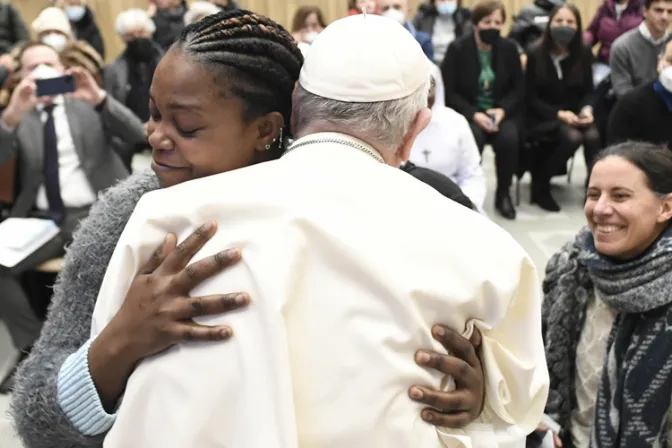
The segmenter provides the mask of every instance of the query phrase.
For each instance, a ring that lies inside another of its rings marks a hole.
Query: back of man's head
[[[339,132],[354,136],[370,144],[383,155],[397,152],[413,140],[429,119],[429,112],[426,108],[430,84],[431,64],[413,36],[398,23],[387,18],[369,14],[363,14],[340,19],[329,26],[316,39],[306,57],[300,77],[295,98],[293,122],[295,134],[299,137],[318,132]]]

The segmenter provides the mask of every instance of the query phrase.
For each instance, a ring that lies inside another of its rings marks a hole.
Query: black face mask
[[[136,61],[145,62],[149,61],[152,57],[154,53],[154,46],[151,40],[146,38],[136,38],[128,42],[127,47],[127,53],[130,58]]]
[[[555,44],[562,47],[566,47],[572,40],[576,36],[577,30],[573,28],[565,26],[560,26],[558,27],[550,27],[550,36]]]
[[[500,37],[500,30],[496,29],[480,29],[479,34],[480,40],[487,45],[491,45],[495,43]]]

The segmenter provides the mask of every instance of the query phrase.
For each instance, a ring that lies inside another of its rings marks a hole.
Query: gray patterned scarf
[[[618,312],[608,343],[606,358],[597,400],[591,448],[614,448],[665,447],[668,428],[667,419],[672,391],[672,308],[668,306],[672,301],[672,228],[668,229],[647,251],[635,260],[620,263],[599,255],[595,249],[592,235],[586,227],[577,236],[549,261],[544,287],[545,294],[542,315],[545,327],[547,354],[551,384],[547,412],[567,431],[569,427],[571,412],[576,406],[574,391],[576,349],[584,322],[587,301],[596,287],[601,299]]]

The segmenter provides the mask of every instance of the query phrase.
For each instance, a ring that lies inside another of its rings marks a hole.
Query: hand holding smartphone
[[[59,77],[43,79],[39,79],[35,81],[36,87],[36,97],[55,96],[67,93],[75,92],[75,81],[73,75],[65,75]]]

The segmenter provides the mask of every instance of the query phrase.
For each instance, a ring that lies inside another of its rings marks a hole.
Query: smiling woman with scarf
[[[545,297],[542,310],[547,358],[551,383],[546,412],[561,428],[559,435],[565,448],[665,447],[672,442],[670,407],[672,392],[672,235],[672,152],[667,148],[646,143],[626,142],[606,149],[598,156],[590,178],[585,209],[588,226],[549,261],[544,282]]]

